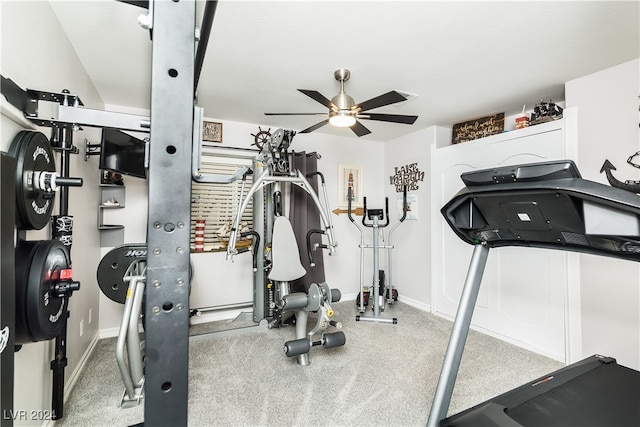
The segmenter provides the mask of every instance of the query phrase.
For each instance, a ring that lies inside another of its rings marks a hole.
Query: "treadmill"
[[[617,364],[615,358],[595,355],[560,369],[450,417],[446,417],[490,247],[520,246],[573,251],[636,261],[640,261],[640,196],[627,191],[582,179],[576,165],[570,160],[506,166],[461,174],[465,186],[440,210],[446,221],[462,240],[475,246],[427,424],[428,427],[445,426],[501,427],[640,426],[640,372]]]

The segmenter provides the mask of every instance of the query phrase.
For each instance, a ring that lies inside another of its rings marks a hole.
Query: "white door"
[[[567,256],[565,252],[531,248],[505,247],[490,250],[472,322],[474,328],[561,361],[565,361],[565,294],[567,287]],[[447,318],[454,318],[474,247],[459,239],[445,222],[439,210],[447,202],[464,186],[460,178],[462,172],[493,167],[560,159],[564,156],[562,127],[558,124],[548,124],[523,132],[519,131],[432,150],[433,218],[433,290],[432,307],[434,313]]]

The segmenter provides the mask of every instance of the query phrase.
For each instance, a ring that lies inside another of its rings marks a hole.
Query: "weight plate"
[[[130,265],[134,263],[146,262],[147,249],[146,244],[127,244],[115,248],[108,252],[102,259],[99,264],[97,271],[97,282],[103,294],[113,301],[121,304],[125,303],[129,283],[124,280],[125,274]]]
[[[124,280],[125,274],[131,265],[133,274],[142,274],[142,269],[146,262],[147,248],[146,244],[139,244],[127,244],[119,246],[111,250],[103,257],[98,266],[96,275],[99,287],[105,296],[117,303],[124,304],[125,302],[129,283]],[[189,284],[193,277],[193,266],[190,262],[189,271]],[[189,292],[192,290],[189,285]]]
[[[20,241],[16,249],[16,344],[49,340],[58,336],[64,324],[68,303],[68,297],[61,298],[57,297],[52,289],[60,277],[62,270],[70,269],[70,258],[68,252],[61,242],[53,240],[45,241]]]
[[[53,208],[54,197],[45,197],[45,192],[37,189],[34,182],[34,172],[44,171],[49,172],[55,172],[55,158],[48,139],[45,135],[39,132],[25,130],[18,133],[9,147],[9,154],[16,159],[16,216],[18,228],[30,230],[35,229],[39,230],[47,225]]]

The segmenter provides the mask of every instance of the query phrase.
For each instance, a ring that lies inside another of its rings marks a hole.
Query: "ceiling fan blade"
[[[360,122],[356,120],[356,123],[349,128],[359,137],[360,137],[368,134],[372,132],[367,128]]]
[[[317,91],[313,90],[299,89],[297,90],[306,95],[325,106],[330,109],[333,109],[338,110],[338,107],[334,105],[331,101]]]
[[[391,91],[386,93],[363,102],[356,105],[352,109],[358,108],[362,111],[366,111],[372,109],[396,103],[401,102],[407,99],[397,91]]]
[[[299,115],[307,115],[324,116],[328,116],[328,114],[326,113],[265,113],[263,114],[267,116],[284,115],[288,116]]]
[[[358,118],[372,120],[389,122],[407,124],[413,124],[417,120],[418,116],[408,115],[383,114],[371,113],[367,113],[361,117]]]
[[[328,119],[314,125],[307,128],[299,132],[300,133],[309,133],[325,125],[330,121]]]

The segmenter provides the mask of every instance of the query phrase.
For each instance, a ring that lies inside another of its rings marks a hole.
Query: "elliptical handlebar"
[[[407,187],[405,184],[403,187],[403,214],[401,218],[400,217],[399,222],[403,222],[406,218],[407,208]]]
[[[366,227],[367,227],[367,224],[365,222],[368,210],[367,209],[366,197],[367,196],[363,197],[363,210],[362,225]]]
[[[391,244],[391,238],[393,231],[406,219],[407,209],[408,211],[407,194],[407,188],[405,184],[403,187],[403,213],[402,217],[398,220],[398,222],[393,225],[389,231],[389,244]]]
[[[388,226],[390,222],[389,213],[389,202],[388,197],[385,197],[385,207],[386,221],[385,225],[380,228],[383,228]]]

